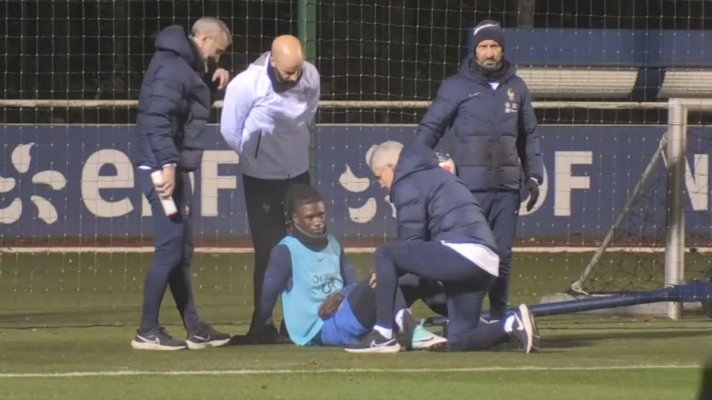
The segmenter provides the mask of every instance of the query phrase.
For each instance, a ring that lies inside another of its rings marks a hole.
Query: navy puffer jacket
[[[215,97],[215,87],[211,81],[212,73],[206,70],[206,64],[196,45],[181,26],[171,26],[161,31],[155,41],[156,51],[145,74],[139,98],[138,111],[138,155],[135,160],[136,164],[158,169],[167,164],[176,164],[180,170],[188,172],[196,170],[200,166],[204,149],[202,139]]]
[[[537,129],[537,120],[532,106],[530,93],[524,81],[516,75],[516,69],[505,61],[505,72],[495,90],[477,68],[473,68],[473,55],[464,60],[458,73],[448,78],[441,84],[436,98],[419,125],[415,141],[431,148],[435,147],[447,129],[451,129],[454,137],[450,154],[458,169],[458,175],[471,191],[502,190],[519,190],[523,177],[534,179],[541,185],[543,178],[543,166]]]
[[[398,240],[446,241],[452,243],[476,243],[486,246],[497,253],[496,241],[479,205],[466,186],[455,176],[439,166],[439,159],[432,149],[417,143],[412,143],[402,150],[395,172],[394,182],[391,190],[390,197],[396,209],[398,229]]]

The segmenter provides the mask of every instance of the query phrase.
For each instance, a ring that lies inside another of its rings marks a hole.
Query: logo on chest
[[[323,293],[328,295],[335,291],[339,289],[339,280],[336,272],[330,272],[325,274],[312,276],[312,289],[318,291],[322,291]]]
[[[298,101],[303,102],[307,102],[309,97],[309,93],[307,88],[302,88],[304,89],[299,90],[297,94],[297,97]]]
[[[518,103],[514,100],[516,99],[516,95],[514,91],[510,88],[507,92],[508,100],[510,101],[505,102],[505,114],[514,113],[516,114],[518,111]]]

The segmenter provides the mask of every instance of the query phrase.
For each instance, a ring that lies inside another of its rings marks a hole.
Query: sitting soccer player
[[[358,281],[353,268],[347,261],[345,253],[336,238],[327,233],[325,205],[319,193],[309,185],[292,185],[288,191],[284,205],[288,220],[289,234],[272,250],[266,272],[262,293],[262,314],[258,321],[269,332],[271,325],[271,314],[281,293],[286,330],[292,342],[298,345],[346,346],[356,343],[373,328],[376,314],[374,284],[371,277]],[[447,340],[430,332],[421,325],[416,324],[398,288],[394,292],[396,312],[389,318],[395,320],[404,336],[406,347],[417,350],[433,348],[445,344]],[[397,351],[401,348],[385,347],[384,351]]]
[[[500,321],[489,324],[479,324],[484,299],[498,275],[499,261],[494,237],[477,202],[465,185],[455,176],[439,166],[439,159],[431,149],[419,144],[412,144],[405,148],[398,142],[388,141],[373,149],[369,165],[382,187],[390,190],[390,197],[396,209],[398,242],[379,246],[374,256],[376,280],[377,317],[374,329],[357,344],[346,348],[348,352],[379,353],[388,347],[397,348],[401,345],[394,339],[392,317],[399,276],[409,273],[431,280],[441,282],[445,293],[448,319],[447,332],[448,345],[452,351],[471,351],[488,349],[513,338],[521,343],[527,354],[538,347],[539,336],[533,316],[526,305],[520,305],[517,311]]]

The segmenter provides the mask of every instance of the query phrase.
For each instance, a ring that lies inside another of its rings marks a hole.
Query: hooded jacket
[[[478,203],[465,185],[456,177],[439,166],[439,160],[434,151],[418,143],[413,143],[402,149],[395,171],[394,181],[391,190],[390,197],[397,211],[398,240],[444,241],[451,243],[471,243],[483,245],[497,253],[496,243],[492,232]]]
[[[212,75],[206,68],[206,63],[193,40],[189,38],[182,26],[171,26],[161,31],[155,41],[156,51],[144,76],[139,97],[137,122],[139,138],[136,164],[153,169],[159,169],[166,164],[176,164],[179,169],[186,172],[195,171],[200,166],[204,149],[202,139],[215,97],[215,86],[210,80]]]

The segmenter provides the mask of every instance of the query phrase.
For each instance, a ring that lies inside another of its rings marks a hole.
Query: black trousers
[[[283,201],[289,187],[294,184],[310,184],[310,176],[308,172],[292,178],[281,180],[262,179],[243,175],[245,199],[249,227],[255,253],[255,262],[253,276],[253,303],[254,309],[249,333],[260,331],[262,327],[255,327],[256,319],[259,313],[262,286],[271,250],[286,236],[286,220]]]

